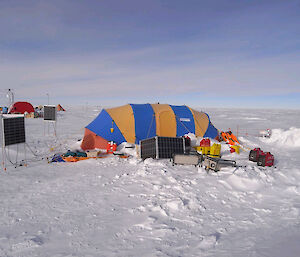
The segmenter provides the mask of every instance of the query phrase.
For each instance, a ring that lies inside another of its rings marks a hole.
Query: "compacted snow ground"
[[[236,160],[238,164],[244,166],[239,168],[227,167],[216,173],[212,172],[207,173],[202,167],[186,166],[173,166],[169,160],[141,160],[135,157],[123,159],[113,156],[107,158],[70,163],[48,163],[44,157],[78,147],[78,140],[82,138],[85,126],[100,112],[98,107],[81,108],[69,107],[66,113],[60,114],[57,125],[57,139],[52,134],[52,127],[48,128],[41,119],[26,119],[26,133],[28,146],[38,157],[33,156],[27,148],[28,165],[15,168],[9,164],[6,172],[0,171],[0,256],[43,256],[47,257],[78,256],[287,256],[299,256],[300,224],[300,129],[299,111],[275,110],[261,110],[213,109],[207,110],[213,123],[220,129],[234,128],[238,126],[242,128],[257,129],[271,128],[273,133],[270,139],[259,138],[254,135],[241,135],[239,139],[249,148],[260,146],[263,150],[272,152],[275,156],[275,168],[260,168],[248,161],[248,151],[244,151],[239,155],[230,153],[228,146],[222,143],[222,154],[224,158]],[[9,149],[10,160],[15,160],[17,150],[16,146]],[[22,147],[19,147],[19,159],[22,158]]]

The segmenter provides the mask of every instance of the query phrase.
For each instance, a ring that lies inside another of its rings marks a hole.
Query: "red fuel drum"
[[[264,152],[259,148],[254,148],[254,149],[250,151],[249,156],[249,160],[255,162],[257,162],[260,155],[261,154]]]
[[[274,156],[269,152],[265,153],[261,153],[258,158],[257,165],[260,166],[269,166],[269,167],[274,165]]]

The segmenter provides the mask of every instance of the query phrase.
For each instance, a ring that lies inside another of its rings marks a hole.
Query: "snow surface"
[[[98,115],[99,107],[67,107],[67,112],[59,114],[57,126],[57,139],[53,135],[53,126],[48,127],[41,119],[26,119],[26,134],[28,147],[39,156],[35,158],[27,148],[28,166],[14,168],[11,164],[6,172],[0,171],[0,256],[43,256],[47,257],[78,256],[270,256],[299,256],[300,250],[300,154],[300,126],[299,111],[277,110],[204,109],[210,114],[211,121],[220,129],[235,128],[263,129],[272,128],[272,135],[270,139],[243,135],[239,138],[245,146],[250,148],[258,146],[275,154],[275,168],[258,168],[255,164],[248,161],[248,151],[242,151],[241,155],[231,154],[227,145],[222,144],[222,157],[236,160],[243,168],[224,168],[217,173],[207,173],[202,167],[182,166],[172,166],[169,160],[156,160],[148,159],[143,162],[137,158],[120,159],[115,156],[96,160],[92,159],[75,163],[48,163],[46,159],[42,159],[55,153],[78,148],[84,132],[84,127]],[[23,146],[10,146],[9,157],[14,162],[18,150],[18,160],[23,158]],[[132,149],[127,149],[132,155],[137,153]],[[125,145],[118,150],[125,150]]]

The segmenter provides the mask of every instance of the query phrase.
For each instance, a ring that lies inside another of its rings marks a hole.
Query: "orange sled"
[[[226,132],[221,132],[221,136],[224,141],[231,145],[233,145],[240,144],[236,136],[230,131]]]
[[[66,162],[77,162],[83,160],[92,159],[105,158],[109,156],[106,153],[105,155],[94,157],[82,157],[70,156],[66,157],[62,156],[62,159]],[[130,156],[124,155],[118,155],[119,158],[127,158]]]
[[[62,159],[66,162],[77,162],[82,160],[91,159],[91,158],[95,159],[97,157],[79,157],[73,156],[70,156],[66,157],[62,157]]]

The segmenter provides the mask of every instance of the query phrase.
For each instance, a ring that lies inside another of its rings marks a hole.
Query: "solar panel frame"
[[[56,121],[57,113],[56,106],[52,105],[45,105],[44,108],[44,121],[54,122]]]
[[[20,116],[7,117],[3,116],[2,120],[3,146],[7,146],[17,144],[24,143],[26,142],[25,125],[24,115]]]
[[[141,157],[143,160],[147,158],[159,159],[164,158],[172,158],[174,154],[184,154],[186,151],[186,142],[185,138],[181,137],[163,137],[157,136],[155,137],[143,140],[140,141],[140,153]]]
[[[183,154],[184,152],[184,140],[185,139],[181,138],[163,137],[159,137],[157,138],[158,142],[158,158],[172,158],[174,154]]]
[[[151,158],[156,159],[157,157],[157,142],[156,137],[152,137],[154,138],[151,138],[143,140],[140,141],[140,149],[141,157],[142,159]]]

